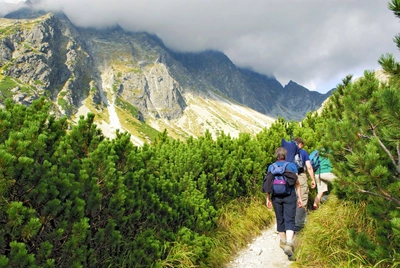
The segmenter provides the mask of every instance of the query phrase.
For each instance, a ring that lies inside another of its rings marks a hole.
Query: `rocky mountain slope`
[[[285,88],[275,79],[251,71],[238,68],[222,53],[214,51],[207,51],[200,53],[179,53],[171,51],[155,36],[145,33],[127,32],[117,26],[105,29],[78,28],[73,25],[65,15],[33,11],[26,8],[8,15],[0,19],[0,90],[3,98],[10,97],[19,102],[28,105],[36,98],[46,94],[58,106],[58,115],[66,115],[76,121],[80,115],[86,115],[88,111],[95,114],[98,125],[112,137],[115,129],[120,129],[132,133],[132,140],[137,144],[152,140],[157,133],[166,129],[171,136],[178,138],[196,137],[204,134],[208,130],[215,136],[222,132],[235,137],[241,132],[253,134],[268,126],[279,116],[292,120],[301,120],[308,111],[318,109],[330,93],[323,94],[312,92],[292,81]]]

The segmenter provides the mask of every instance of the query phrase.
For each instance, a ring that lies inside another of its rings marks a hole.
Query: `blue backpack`
[[[313,150],[309,156],[310,161],[311,165],[313,168],[314,172],[319,169],[321,160],[319,156],[319,152],[318,150],[314,150],[314,152]]]
[[[284,173],[289,162],[287,162],[282,166],[278,166],[278,165],[274,163],[271,168],[270,172],[274,175],[274,178],[272,188],[272,194],[276,196],[281,196],[290,195],[291,193],[292,187],[290,187],[288,183],[288,179],[284,176]]]

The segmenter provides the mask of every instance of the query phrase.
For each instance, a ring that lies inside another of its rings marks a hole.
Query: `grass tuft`
[[[296,237],[296,261],[291,267],[374,267],[364,257],[361,253],[355,252],[350,243],[350,229],[368,234],[369,237],[373,237],[375,227],[373,223],[366,215],[366,206],[362,203],[356,204],[349,202],[345,202],[340,200],[330,193],[328,201],[317,210],[308,215],[307,223],[303,229]]]
[[[245,198],[233,201],[222,208],[218,223],[218,228],[214,236],[214,246],[207,261],[210,267],[220,267],[232,260],[232,259],[238,251],[242,249],[255,237],[261,234],[262,231],[274,221],[275,215],[272,211],[267,209],[265,205],[265,198],[262,194],[251,198]]]
[[[169,252],[166,259],[159,262],[156,266],[168,268],[168,267],[173,268],[184,268],[197,267],[193,261],[193,259],[195,259],[198,257],[190,250],[189,250],[186,244],[177,242],[174,245]]]
[[[261,234],[262,231],[273,222],[275,218],[275,214],[270,210],[265,207],[265,197],[261,195],[258,196],[243,198],[233,201],[225,205],[220,211],[220,216],[218,222],[218,229],[206,235],[212,240],[212,247],[206,259],[200,264],[197,263],[199,256],[194,252],[195,248],[189,246],[182,242],[177,242],[170,248],[166,258],[157,262],[153,267],[179,267],[183,268],[194,267],[224,267],[233,258],[238,251],[242,249],[255,237]]]

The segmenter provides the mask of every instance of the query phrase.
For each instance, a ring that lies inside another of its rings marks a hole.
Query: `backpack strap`
[[[270,167],[270,168],[269,172],[273,173],[273,172],[278,166],[274,163],[272,163]]]
[[[286,168],[289,163],[290,162],[286,162],[280,167],[283,167],[283,168],[285,172]],[[275,163],[272,164],[273,169],[278,168],[279,168],[279,166]]]
[[[286,168],[289,163],[290,162],[285,162],[283,166],[284,168],[285,171],[286,169]]]

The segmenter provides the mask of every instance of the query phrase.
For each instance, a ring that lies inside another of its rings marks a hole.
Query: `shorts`
[[[333,173],[329,172],[327,173],[315,174],[315,176],[317,184],[317,190],[318,194],[320,193],[327,192],[328,190],[328,185],[329,181],[331,183],[336,177]]]
[[[306,173],[304,171],[302,174],[301,172],[298,176],[299,184],[300,182],[302,204],[303,208],[307,208],[309,190],[308,183],[308,178]]]

